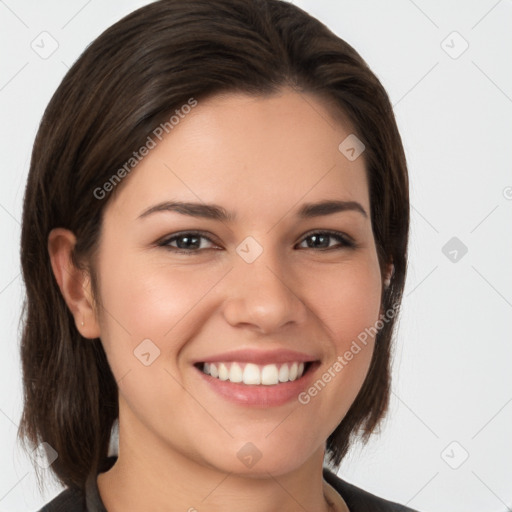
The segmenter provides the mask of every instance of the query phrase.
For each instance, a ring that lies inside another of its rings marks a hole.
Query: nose
[[[267,249],[252,263],[248,263],[238,256],[233,269],[225,285],[226,298],[223,311],[226,322],[235,327],[245,326],[263,334],[268,334],[276,332],[293,324],[297,327],[305,322],[308,310],[300,295],[299,288],[299,279],[290,267],[286,268],[284,264]]]

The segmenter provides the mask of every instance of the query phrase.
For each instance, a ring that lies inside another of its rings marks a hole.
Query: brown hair
[[[286,86],[324,98],[349,119],[358,138],[367,146],[364,155],[369,182],[372,227],[382,271],[391,260],[395,267],[389,288],[383,288],[382,303],[384,312],[401,303],[406,272],[409,219],[408,177],[405,156],[389,98],[381,83],[354,49],[311,16],[290,3],[278,0],[160,0],[137,10],[107,29],[87,48],[65,76],[46,109],[35,140],[24,201],[21,242],[21,264],[26,289],[21,346],[24,398],[24,407],[18,434],[24,444],[48,443],[59,455],[50,468],[63,485],[83,488],[88,473],[104,471],[111,429],[118,415],[117,386],[99,339],[87,340],[79,334],[54,277],[47,248],[48,235],[55,226],[72,230],[77,238],[73,261],[90,272],[94,286],[94,255],[101,229],[102,213],[110,197],[100,200],[94,194],[145,142],[149,134],[192,97],[199,101],[220,92],[242,92],[255,95],[271,94]],[[355,437],[360,436],[365,443],[387,411],[390,389],[390,351],[396,314],[378,333],[369,372],[358,395],[344,419],[326,441],[329,461],[337,467]]]

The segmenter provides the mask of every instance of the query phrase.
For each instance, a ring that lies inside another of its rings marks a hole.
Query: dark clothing
[[[415,512],[414,510],[398,504],[385,500],[367,492],[339,478],[335,474],[324,468],[323,474],[326,481],[342,496],[351,512]],[[43,507],[39,512],[107,512],[101,500],[96,479],[97,475],[91,475],[87,481],[85,494],[78,489],[74,489],[68,488],[63,491],[50,502]],[[109,463],[108,469],[113,466],[117,458],[116,456],[108,457]]]

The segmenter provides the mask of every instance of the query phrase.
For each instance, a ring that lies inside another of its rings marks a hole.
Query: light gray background
[[[374,493],[423,511],[454,512],[512,510],[512,345],[509,340],[512,324],[512,171],[512,1],[370,0],[297,0],[293,3],[312,13],[357,49],[380,79],[392,99],[407,154],[411,183],[412,220],[410,267],[394,361],[394,382],[390,415],[381,433],[366,448],[355,446],[341,466],[340,476]],[[39,495],[30,461],[16,444],[16,429],[21,411],[21,380],[18,351],[18,326],[22,297],[18,252],[22,200],[32,144],[43,110],[71,63],[95,37],[120,17],[149,2],[130,0],[74,0],[70,1],[0,0],[0,103],[1,107],[0,226],[1,247],[0,298],[2,341],[0,404],[0,511],[35,511],[62,489],[50,486],[44,496]],[[52,37],[59,47],[44,60],[30,47],[39,45],[39,53],[52,50]],[[442,249],[455,236],[455,245]],[[469,249],[463,254],[461,242]]]

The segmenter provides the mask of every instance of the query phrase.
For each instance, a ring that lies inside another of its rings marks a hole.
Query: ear
[[[96,315],[89,273],[74,266],[71,255],[76,243],[76,237],[71,231],[63,228],[55,228],[50,233],[48,239],[48,248],[52,269],[61,292],[66,303],[74,317],[76,328],[83,337],[91,339],[98,338],[100,334],[99,324]]]
[[[393,275],[394,271],[394,263],[390,263],[386,265],[386,268],[383,277],[383,283],[385,288],[389,287],[392,275]]]
[[[385,269],[382,278],[384,290],[385,290],[390,286],[390,282],[393,274],[394,272],[394,264],[392,263],[388,263],[385,267]],[[382,303],[381,301],[380,313],[380,317],[381,317],[385,314],[383,301]],[[384,295],[383,293],[382,297],[382,299]]]

